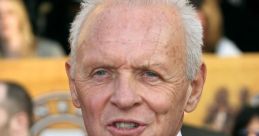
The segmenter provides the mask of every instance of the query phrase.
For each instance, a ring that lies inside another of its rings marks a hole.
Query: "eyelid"
[[[90,73],[91,74],[89,75],[93,77],[96,72],[100,70],[104,70],[105,71],[109,74],[113,74],[111,73],[114,72],[114,69],[110,67],[96,67],[98,68],[94,68]]]
[[[159,77],[159,76],[156,72],[149,70],[145,71],[144,70],[143,74],[150,74],[148,75],[152,74],[152,76],[156,76]]]
[[[158,79],[163,80],[164,80],[163,76],[158,72],[154,70],[146,69],[142,71],[142,75],[143,75],[147,72],[151,72],[155,74],[156,75]]]
[[[94,68],[91,73],[94,73],[100,70],[107,70],[107,68],[103,67],[96,67],[98,68]]]

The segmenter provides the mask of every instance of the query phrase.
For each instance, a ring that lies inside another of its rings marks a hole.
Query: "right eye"
[[[111,74],[107,69],[101,68],[97,69],[92,73],[92,78],[95,80],[99,81],[103,81],[110,78],[111,76]]]
[[[108,72],[106,70],[102,69],[101,70],[97,70],[94,74],[94,76],[105,76]]]

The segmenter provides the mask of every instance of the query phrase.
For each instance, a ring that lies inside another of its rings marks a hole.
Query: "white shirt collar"
[[[181,132],[178,132],[177,136],[182,136]]]

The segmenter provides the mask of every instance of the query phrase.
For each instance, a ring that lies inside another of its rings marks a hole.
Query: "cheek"
[[[18,28],[19,24],[18,21],[19,23],[18,17],[17,19],[14,15],[12,18],[11,16],[9,22],[11,27],[12,25],[14,28]]]
[[[104,109],[108,102],[110,94],[109,87],[100,85],[101,86],[92,86],[78,87],[78,90],[77,90],[80,103],[84,116],[86,120],[91,122],[92,123],[97,121],[100,117]]]
[[[148,92],[143,93],[145,97],[144,99],[146,100],[152,110],[159,114],[165,114],[169,112],[176,111],[181,111],[184,109],[184,105],[186,100],[186,94],[187,88],[179,87],[168,87],[162,86],[164,87],[159,86],[161,87],[155,87],[147,89],[146,89]]]
[[[19,31],[20,31],[19,22],[17,18],[13,17],[6,17],[5,21],[2,23],[4,30],[3,28],[3,33],[10,34],[10,35]]]
[[[8,118],[6,113],[5,110],[1,109],[0,110],[0,128],[4,126],[6,124],[7,120],[7,118]]]
[[[5,15],[5,18],[4,16],[2,21],[5,25],[12,26],[13,25],[15,21],[13,15]]]

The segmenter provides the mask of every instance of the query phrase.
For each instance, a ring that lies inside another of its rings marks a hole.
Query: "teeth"
[[[138,127],[138,124],[134,123],[118,122],[120,123],[115,123],[115,127],[117,128],[124,129],[130,129]]]

